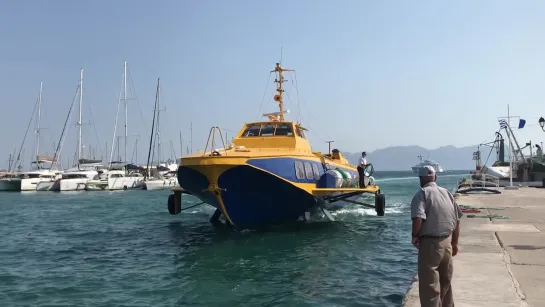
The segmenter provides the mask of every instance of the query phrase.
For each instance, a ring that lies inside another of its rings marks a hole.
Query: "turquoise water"
[[[166,206],[167,191],[136,191],[53,193],[48,192],[16,193],[0,193],[0,306],[371,306],[399,306],[415,270],[416,253],[410,242],[410,221],[408,203],[418,187],[418,180],[409,172],[378,172],[375,176],[387,198],[386,216],[377,218],[373,210],[351,207],[334,213],[337,221],[281,226],[265,231],[235,231],[226,227],[214,227],[207,221],[214,210],[203,206],[190,209],[177,216],[169,215]],[[448,175],[439,177],[438,182],[451,190],[461,175]],[[185,198],[190,203],[195,203],[195,199]]]

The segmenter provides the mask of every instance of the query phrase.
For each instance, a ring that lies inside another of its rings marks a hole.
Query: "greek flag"
[[[497,120],[499,121],[500,129],[506,129],[507,127],[507,122],[505,120],[501,119],[502,120]]]

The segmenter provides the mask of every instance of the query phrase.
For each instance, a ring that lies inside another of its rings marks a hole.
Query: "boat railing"
[[[210,129],[210,130],[206,145],[203,152],[203,157],[206,155],[209,144],[210,146],[210,153],[209,155],[213,156],[217,156],[221,155],[218,151],[214,149],[215,139],[216,132],[218,132],[223,146],[223,150],[226,155],[227,155],[227,150],[224,138],[223,139],[223,134],[220,127],[214,126]]]

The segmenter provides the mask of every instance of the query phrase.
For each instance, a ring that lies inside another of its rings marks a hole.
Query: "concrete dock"
[[[452,285],[456,307],[496,307],[545,306],[545,291],[541,290],[545,287],[545,189],[527,187],[516,190],[499,189],[503,194],[475,194],[457,197],[458,203],[463,206],[483,208],[480,213],[465,213],[461,223],[461,231],[459,243],[459,254],[454,257],[454,275]],[[403,301],[403,306],[410,307],[420,306],[418,291],[418,282],[416,276]],[[485,215],[496,215],[496,218],[490,216],[485,219]]]

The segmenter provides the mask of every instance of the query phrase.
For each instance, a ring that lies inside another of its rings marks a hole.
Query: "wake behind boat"
[[[340,151],[336,149],[327,154],[313,152],[305,133],[306,129],[299,123],[284,120],[283,98],[283,72],[288,71],[277,63],[274,71],[277,75],[277,93],[273,98],[279,105],[279,112],[264,114],[270,120],[249,123],[245,124],[233,140],[232,145],[226,146],[221,131],[218,127],[212,127],[204,152],[182,157],[177,176],[179,184],[184,189],[174,189],[174,194],[169,197],[168,207],[171,214],[178,214],[181,210],[181,192],[191,194],[217,209],[210,221],[216,222],[222,214],[229,224],[243,229],[252,225],[280,223],[294,221],[301,217],[308,218],[309,212],[316,208],[320,209],[328,219],[334,220],[327,210],[340,201],[345,201],[375,208],[378,215],[384,215],[385,199],[371,177],[374,168],[370,164],[365,170],[368,176],[365,180],[366,187],[358,187],[359,177],[356,167],[350,164]],[[363,193],[375,194],[375,205],[364,204],[357,201]],[[216,132],[218,131],[223,148],[215,148]]]

